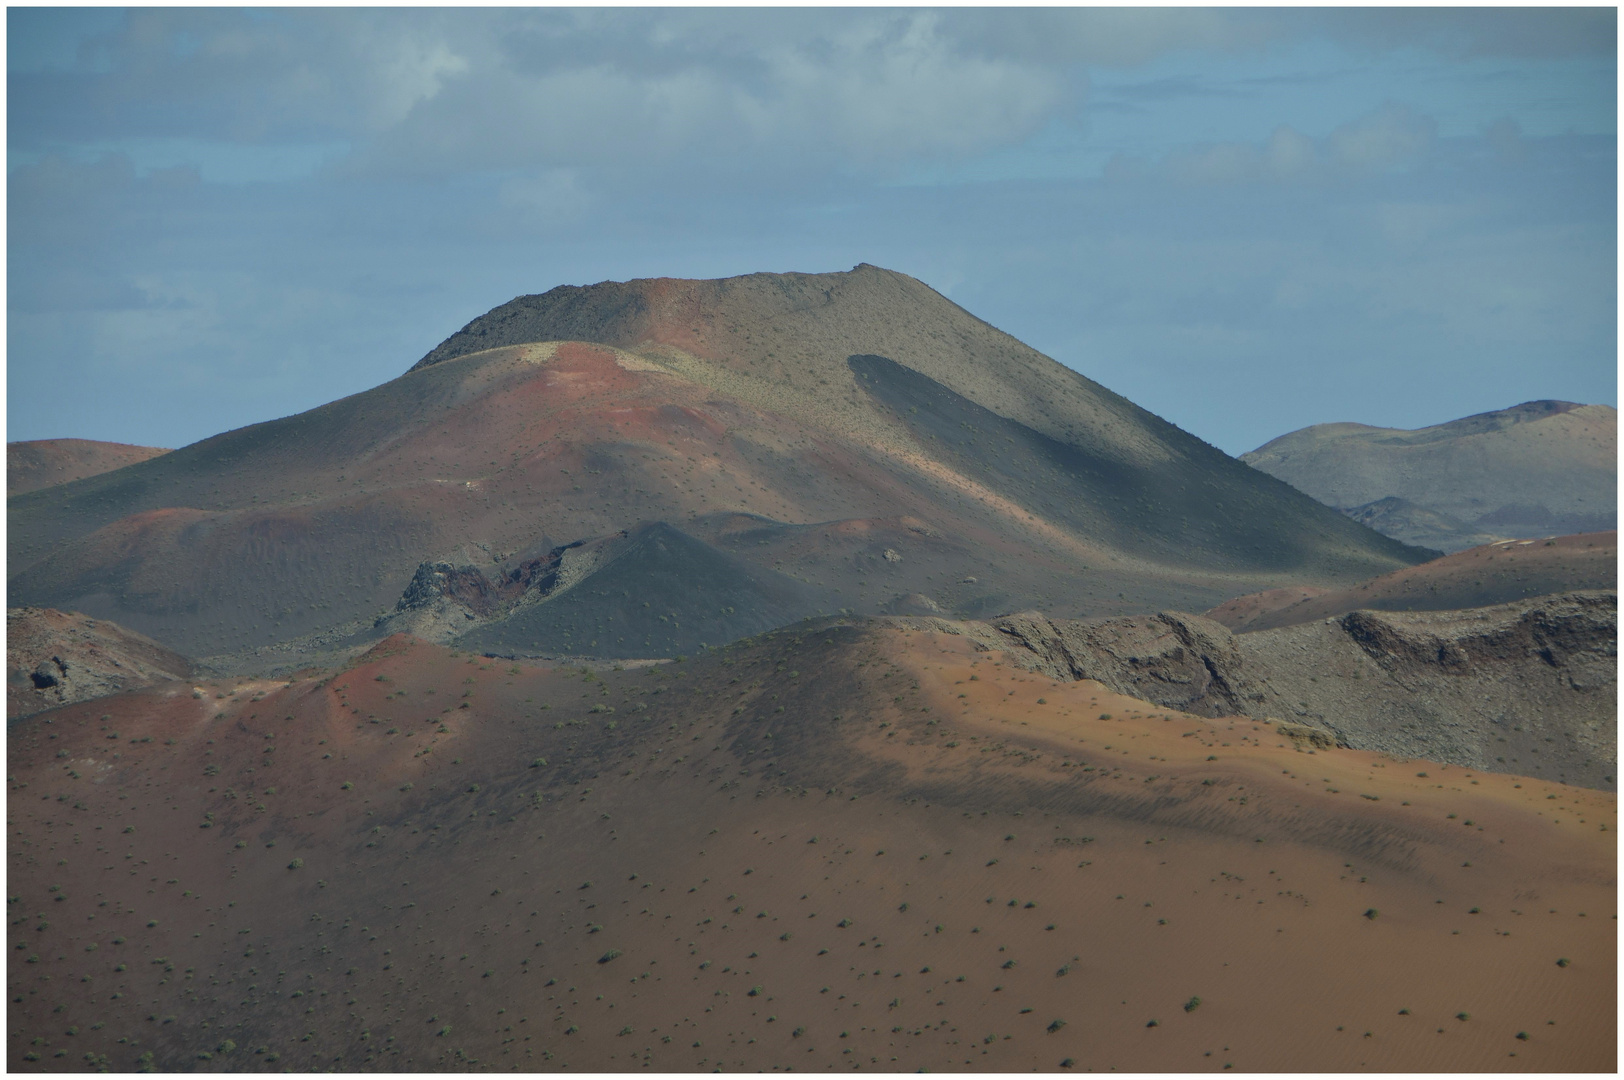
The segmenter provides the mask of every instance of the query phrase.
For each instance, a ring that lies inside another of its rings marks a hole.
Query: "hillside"
[[[1497,540],[1616,529],[1617,411],[1610,406],[1537,401],[1421,429],[1401,430],[1346,423],[1316,425],[1283,435],[1240,459],[1380,531],[1405,542],[1452,552]]]
[[[295,416],[226,433],[119,471],[9,500],[10,602],[72,608],[123,623],[192,656],[242,657],[273,646],[295,655],[308,642],[361,639],[398,605],[422,567],[478,550],[485,571],[508,572],[520,554],[595,542],[658,522],[764,573],[800,580],[814,613],[920,611],[977,616],[1038,606],[1064,616],[1209,606],[1236,595],[1284,585],[1345,586],[1425,559],[1247,467],[972,317],[915,280],[870,266],[839,275],[758,275],[716,282],[645,281],[556,290],[505,305],[455,335],[407,374],[375,389]],[[652,609],[627,638],[654,642],[660,623]],[[736,637],[762,628],[729,615],[716,632]],[[609,344],[556,340],[568,336],[613,339]]]
[[[6,450],[8,496],[15,495],[111,471],[167,453],[167,449],[81,439],[52,439],[7,443]]]
[[[15,608],[7,610],[6,639],[7,665],[7,720],[11,721],[66,704],[89,700],[157,683],[184,680],[191,674],[190,661],[148,638],[110,622],[90,618],[78,613],[34,608]]]
[[[1473,608],[1575,590],[1617,590],[1617,531],[1556,537],[1534,541],[1503,541],[1467,550],[1387,574],[1348,589],[1277,589],[1235,598],[1206,612],[1206,616],[1237,632],[1269,629],[1337,617],[1358,609],[1389,611],[1436,611]]]
[[[9,730],[9,1069],[667,1071],[760,1069],[1206,1071],[1612,1071],[1616,1066],[1615,795],[1315,744],[1266,723],[1197,717],[1119,697],[1097,682],[1051,681],[958,635],[828,620],[738,644],[700,659],[631,669],[485,661],[398,636],[339,673],[291,681],[206,684],[204,696],[150,689],[37,716]]]

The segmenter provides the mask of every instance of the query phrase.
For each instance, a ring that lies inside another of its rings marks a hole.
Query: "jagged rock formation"
[[[1028,614],[960,627],[989,647],[1009,650],[1030,668],[1056,678],[1089,679],[1151,703],[1205,716],[1241,715],[1287,722],[1324,731],[1342,745],[1610,789],[1617,786],[1617,593],[1595,590],[1459,611],[1399,612],[1353,611],[1339,617],[1235,636],[1213,620],[1174,612],[1142,617],[1069,621]]]
[[[1228,629],[1205,618],[1167,611],[1156,615],[1086,620],[1052,620],[1034,612],[993,620],[991,625],[1015,646],[1031,652],[1038,662],[1037,669],[1057,678],[1092,679],[1117,692],[1169,707],[1208,716],[1231,715],[1247,712],[1243,694],[1242,658]]]
[[[600,656],[621,659],[679,655],[722,644],[834,608],[832,594],[779,573],[759,570],[661,521],[595,539],[554,547],[538,555],[521,555],[505,563],[481,566],[465,556],[421,563],[393,611],[377,619],[369,637],[406,632],[425,639],[505,656]]]
[[[78,613],[26,607],[7,609],[7,720],[15,720],[49,709],[160,682],[188,679],[192,671],[188,660],[158,643],[108,621],[94,619]]]

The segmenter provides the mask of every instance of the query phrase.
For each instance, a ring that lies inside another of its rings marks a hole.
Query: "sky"
[[[1344,421],[1413,428],[1543,397],[1617,405],[1617,28],[1614,8],[276,9],[8,8],[7,15],[7,440],[78,437],[172,447],[309,408],[390,380],[471,319],[515,296],[604,280],[846,270],[863,261],[915,276],[990,323],[1232,454],[1312,423]]]

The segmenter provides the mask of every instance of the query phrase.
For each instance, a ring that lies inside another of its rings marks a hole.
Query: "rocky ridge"
[[[1606,789],[1616,789],[1617,592],[1592,590],[1461,611],[1407,612],[1352,611],[1337,618],[1238,635],[1211,619],[1177,612],[1086,620],[1057,620],[1029,612],[980,623],[924,620],[924,624],[966,635],[1051,678],[1096,680],[1112,691],[1201,716],[1243,715],[1318,731],[1340,745]]]

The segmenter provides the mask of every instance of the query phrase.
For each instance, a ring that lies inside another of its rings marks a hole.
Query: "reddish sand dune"
[[[494,663],[395,637],[346,671],[312,680],[203,686],[199,695],[148,690],[38,716],[9,732],[11,949],[8,1065],[13,1069],[155,1068],[636,1070],[767,1069],[1610,1071],[1616,1066],[1615,796],[1350,751],[1320,750],[1261,723],[1195,718],[1006,667],[961,637],[830,624],[747,642],[697,661],[619,671]]]
[[[1350,589],[1283,588],[1234,598],[1205,613],[1238,633],[1307,623],[1361,609],[1393,611],[1437,611],[1480,607],[1573,590],[1617,589],[1617,532],[1613,531],[1488,544],[1390,573]]]
[[[167,453],[168,449],[80,439],[52,439],[8,443],[7,449],[8,496],[19,494],[111,471]]]

